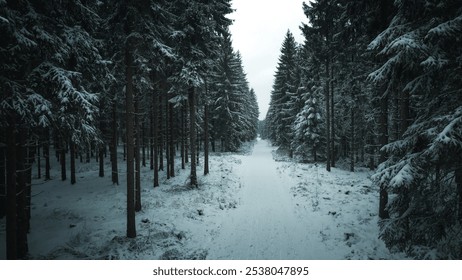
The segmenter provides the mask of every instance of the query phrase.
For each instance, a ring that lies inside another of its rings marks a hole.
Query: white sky
[[[232,0],[232,6],[236,11],[228,17],[235,20],[230,29],[232,34],[233,44],[236,51],[240,50],[242,57],[244,66],[250,86],[255,90],[260,111],[260,120],[265,118],[269,105],[270,97],[281,46],[287,31],[289,28],[298,43],[303,43],[303,37],[299,28],[302,22],[307,22],[307,19],[303,12],[302,6],[303,0]]]

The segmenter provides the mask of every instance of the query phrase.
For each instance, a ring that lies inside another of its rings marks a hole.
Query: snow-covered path
[[[266,141],[260,140],[254,146],[253,153],[249,156],[241,156],[242,163],[236,171],[240,178],[241,185],[240,204],[238,208],[229,212],[223,220],[219,235],[212,241],[207,258],[212,259],[327,259],[335,257],[329,255],[319,237],[319,230],[316,234],[314,229],[309,227],[310,222],[301,218],[296,213],[296,205],[290,192],[292,180],[278,170],[279,163],[274,161],[271,153],[272,149]]]

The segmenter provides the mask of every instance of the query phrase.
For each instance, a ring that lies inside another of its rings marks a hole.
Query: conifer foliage
[[[295,160],[308,161],[325,161],[328,172],[339,160],[344,168],[354,171],[356,166],[366,166],[375,171],[372,179],[379,192],[380,236],[389,248],[403,251],[415,258],[460,259],[462,250],[461,226],[462,220],[462,77],[461,60],[462,2],[453,0],[437,1],[370,1],[316,0],[302,6],[309,22],[300,26],[306,41],[298,48],[289,33],[284,41],[274,80],[271,103],[266,119],[265,135],[276,145],[294,153]]]
[[[108,145],[111,155],[112,183],[119,184],[117,160],[123,157],[126,162],[127,186],[127,237],[136,238],[135,212],[142,209],[140,170],[149,158],[154,177],[152,186],[159,186],[159,172],[165,171],[168,179],[175,176],[176,161],[181,156],[176,154],[177,147],[181,146],[182,169],[189,163],[191,186],[198,186],[196,167],[199,161],[197,152],[203,149],[206,169],[208,169],[208,145],[214,149],[218,139],[225,138],[231,142],[221,145],[224,150],[237,150],[242,143],[256,137],[258,109],[254,92],[249,88],[240,55],[231,48],[231,40],[228,28],[232,21],[226,17],[232,12],[229,0],[122,1],[96,0],[82,1],[0,0],[0,72],[0,158],[0,179],[1,215],[6,216],[7,246],[7,259],[28,258],[27,233],[31,230],[29,225],[31,204],[31,166],[35,163],[40,169],[40,162],[33,162],[35,153],[46,158],[46,180],[56,180],[50,172],[50,153],[55,150],[61,167],[61,180],[66,184],[70,168],[70,184],[78,184],[76,170],[80,163],[95,156],[100,165],[99,176],[104,177],[105,156]],[[224,137],[229,134],[236,138]],[[210,86],[220,84],[224,87]]]

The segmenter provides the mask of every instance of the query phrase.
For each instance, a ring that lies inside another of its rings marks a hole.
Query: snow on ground
[[[112,185],[109,176],[99,179],[97,163],[80,164],[75,185],[55,179],[48,182],[36,179],[33,183],[31,232],[29,236],[30,257],[34,259],[401,259],[406,256],[390,253],[378,238],[377,213],[378,191],[371,188],[368,171],[363,170],[353,173],[333,168],[331,173],[326,172],[323,165],[305,164],[273,161],[271,148],[265,140],[256,141],[252,152],[241,154],[213,154],[210,159],[211,173],[204,177],[198,167],[200,189],[191,189],[187,186],[189,171],[176,168],[177,176],[168,180],[161,176],[161,187],[152,189],[152,171],[147,167],[142,169],[142,200],[143,210],[136,215],[137,239],[126,239],[126,190],[124,182],[119,186]],[[0,258],[5,259],[5,217],[0,222]],[[59,176],[58,164],[54,163],[53,175]],[[106,162],[106,174],[110,173],[110,164]],[[124,174],[120,174],[120,183],[125,181]],[[125,163],[121,162],[120,169],[125,170]]]

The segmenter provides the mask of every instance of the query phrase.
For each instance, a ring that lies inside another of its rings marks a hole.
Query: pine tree
[[[297,69],[297,64],[296,60],[297,56],[297,46],[295,39],[290,31],[288,31],[283,42],[274,81],[273,88],[271,95],[270,107],[268,113],[270,117],[267,124],[270,128],[267,128],[275,133],[270,135],[270,139],[272,143],[279,146],[284,149],[288,149],[292,153],[291,145],[292,139],[292,126],[295,120],[294,105],[293,103],[296,98],[297,91],[300,82],[296,75]]]
[[[386,61],[370,75],[371,80],[388,83],[388,88],[399,92],[400,96],[399,111],[399,130],[403,132],[398,139],[381,149],[390,156],[380,166],[374,178],[375,183],[394,195],[387,205],[390,216],[381,222],[381,236],[389,247],[395,247],[419,258],[460,258],[461,239],[456,232],[460,231],[460,177],[462,101],[460,65],[455,62],[461,59],[460,36],[455,35],[462,29],[462,5],[457,1],[442,1],[437,4],[430,1],[415,2],[411,1],[396,1],[396,13],[390,25],[369,46],[386,57]]]

